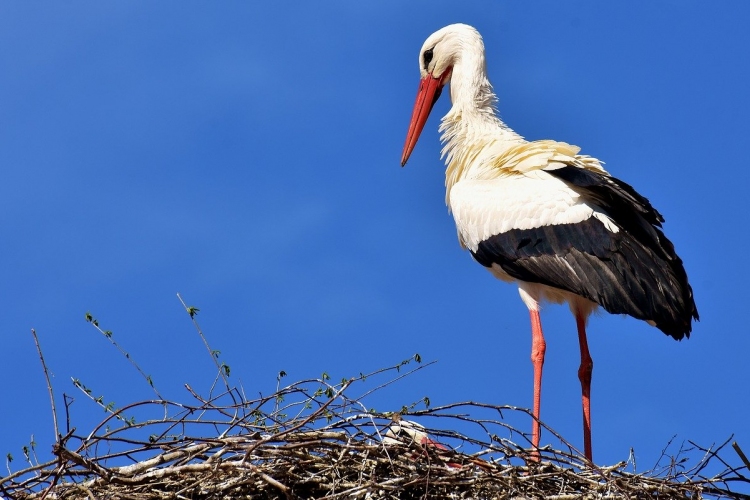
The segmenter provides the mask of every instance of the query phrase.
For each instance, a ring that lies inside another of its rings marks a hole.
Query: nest
[[[85,319],[121,351],[152,388],[157,397],[118,408],[106,403],[76,378],[73,385],[107,412],[106,418],[84,435],[71,426],[70,407],[73,399],[65,395],[66,431],[60,430],[52,387],[36,333],[32,330],[47,381],[56,433],[52,461],[38,461],[34,444],[23,449],[29,467],[13,472],[8,454],[8,476],[0,479],[0,496],[15,499],[121,499],[146,500],[230,498],[267,499],[397,499],[616,498],[730,498],[750,500],[750,480],[747,475],[750,463],[735,442],[735,454],[724,444],[707,448],[690,443],[665,447],[654,468],[639,473],[634,457],[605,468],[590,463],[567,440],[542,423],[549,446],[532,451],[529,436],[514,426],[515,421],[529,427],[533,415],[523,408],[466,402],[431,408],[427,397],[391,412],[378,412],[364,405],[375,394],[432,363],[422,364],[419,354],[392,367],[333,383],[327,374],[281,387],[285,373],[280,371],[274,393],[252,399],[229,383],[229,366],[219,362],[218,352],[211,349],[195,321],[196,308],[184,305],[219,372],[205,398],[186,384],[188,403],[170,401],[162,397],[152,381],[115,340],[111,331],[104,331],[88,312]]]
[[[664,464],[648,472],[635,473],[632,459],[606,468],[590,465],[575,449],[549,428],[545,431],[556,437],[561,449],[541,448],[536,462],[528,449],[513,442],[511,438],[528,444],[528,436],[509,425],[508,414],[532,418],[525,409],[468,402],[418,410],[426,403],[423,399],[394,413],[378,413],[363,406],[362,399],[412,372],[403,373],[356,397],[348,397],[355,384],[399,369],[404,364],[333,384],[326,377],[298,382],[256,399],[246,399],[241,391],[232,388],[206,400],[189,388],[192,404],[155,400],[144,401],[113,411],[85,436],[71,429],[54,444],[55,460],[30,466],[0,480],[0,492],[10,499],[81,499],[116,498],[140,500],[223,498],[281,499],[364,499],[397,498],[401,499],[590,498],[750,498],[729,488],[734,484],[750,484],[741,467],[732,467],[720,457],[723,446],[705,450],[694,445],[679,450],[677,457],[661,456]],[[441,429],[413,425],[417,432],[403,432],[411,420],[439,422]],[[708,477],[704,472],[719,464],[723,470]],[[700,458],[690,467],[689,454],[697,452]],[[159,418],[135,418],[151,413]],[[463,433],[446,429],[469,429]]]

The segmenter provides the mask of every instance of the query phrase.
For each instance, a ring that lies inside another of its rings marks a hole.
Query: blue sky
[[[89,310],[153,377],[161,391],[176,399],[187,398],[182,383],[207,390],[215,371],[175,294],[201,309],[200,325],[249,392],[268,391],[283,368],[291,381],[331,373],[336,379],[394,364],[416,353],[438,363],[378,395],[372,405],[386,411],[428,395],[434,405],[467,400],[522,406],[531,405],[530,326],[516,288],[496,281],[459,248],[452,220],[444,205],[444,179],[437,125],[450,106],[447,92],[438,104],[406,169],[398,165],[418,82],[417,52],[429,33],[459,21],[475,25],[485,37],[489,73],[506,123],[530,140],[551,138],[576,144],[650,199],[667,219],[665,229],[686,264],[702,319],[689,340],[678,343],[635,319],[602,315],[590,320],[590,345],[595,364],[592,394],[594,456],[600,464],[626,459],[632,446],[643,464],[653,463],[672,436],[707,446],[733,435],[750,452],[747,302],[747,161],[750,4],[740,1],[589,2],[299,2],[5,2],[0,6],[0,223],[3,270],[0,285],[1,392],[0,451],[18,456],[32,433],[44,452],[52,441],[49,403],[30,328],[39,334],[58,395],[74,394],[73,416],[82,428],[104,416],[69,381],[74,376],[120,405],[152,396],[125,360],[83,318]],[[542,419],[574,443],[582,444],[576,327],[566,307],[548,307],[542,316],[548,343]]]

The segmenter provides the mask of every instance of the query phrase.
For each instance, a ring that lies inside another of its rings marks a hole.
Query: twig
[[[131,425],[134,423],[134,419],[129,419],[122,415],[120,416],[121,410],[114,408],[114,402],[112,402],[105,404],[102,396],[97,397],[93,396],[93,391],[87,387],[77,379],[71,377],[71,380],[74,386],[78,389],[87,397],[100,407],[106,412],[111,414],[127,424]]]
[[[95,328],[100,333],[114,346],[118,349],[118,350],[130,363],[139,373],[143,377],[159,399],[165,400],[164,399],[159,392],[156,387],[151,376],[146,374],[135,360],[131,356],[114,338],[113,332],[108,330],[103,330],[99,325],[98,320],[93,317],[89,311],[85,315],[86,321],[92,324]]]
[[[219,364],[217,354],[216,356],[216,351],[212,350],[195,317],[195,316],[199,309],[187,305],[179,293],[176,294],[176,295],[188,314],[196,330],[203,342],[221,377],[228,392],[232,392],[225,372],[226,368],[225,364]],[[232,398],[234,401],[234,397],[232,394]]]
[[[43,369],[44,374],[50,399],[55,435],[55,442],[59,442],[60,437],[60,433],[57,420],[56,409],[52,385],[50,379],[49,374],[35,329],[31,328],[31,333],[35,343]]]
[[[371,394],[385,387],[394,383],[399,380],[408,376],[418,371],[426,368],[438,362],[436,361],[430,361],[398,376],[364,393],[355,399],[357,400],[361,400],[365,398]],[[367,376],[371,376],[381,372],[381,369],[372,373]],[[399,367],[402,365],[398,365]]]
[[[735,451],[748,469],[749,471],[750,469],[750,462],[747,457],[741,449],[736,441],[734,441],[733,443],[732,441],[732,446]]]

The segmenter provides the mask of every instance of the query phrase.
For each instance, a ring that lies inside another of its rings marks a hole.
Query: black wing
[[[611,177],[575,167],[565,167],[547,172],[565,181],[615,221],[620,231],[612,232],[600,220],[593,217],[579,223],[543,226],[538,228],[508,231],[482,241],[473,254],[476,260],[487,267],[496,264],[512,277],[524,281],[543,284],[575,293],[595,302],[612,314],[627,314],[639,319],[653,321],[662,331],[678,340],[690,334],[692,318],[698,319],[698,314],[684,267],[673,246],[660,229],[663,218],[647,200],[626,183]]]

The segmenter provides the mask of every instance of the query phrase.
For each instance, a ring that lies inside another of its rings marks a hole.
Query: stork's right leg
[[[533,365],[534,377],[533,415],[534,419],[532,430],[532,459],[538,462],[539,458],[538,450],[540,439],[540,419],[541,386],[543,366],[546,348],[546,343],[543,335],[539,311],[538,309],[530,309],[530,315],[532,330],[532,341],[531,360]]]

